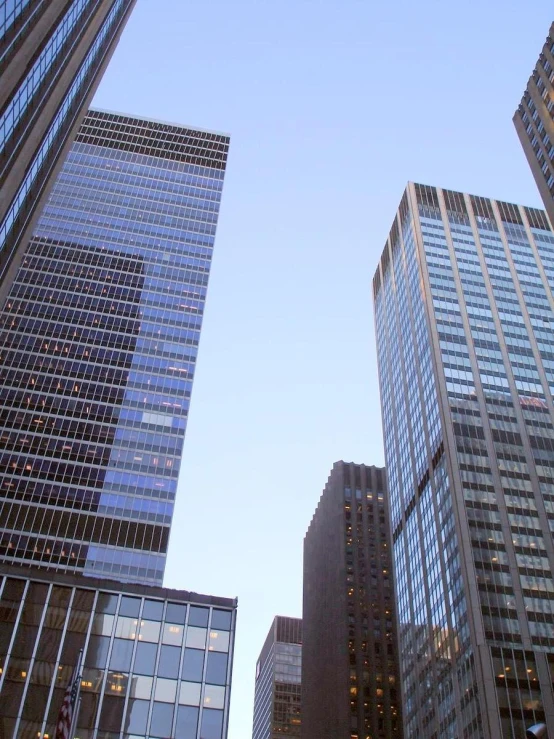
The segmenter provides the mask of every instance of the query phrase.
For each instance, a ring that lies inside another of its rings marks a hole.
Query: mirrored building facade
[[[256,667],[256,676],[252,739],[277,739],[283,736],[294,737],[301,737],[301,692],[302,648],[302,620],[290,617],[276,616],[271,627],[259,657]]]
[[[400,636],[401,673],[406,736],[519,739],[530,724],[545,722],[554,736],[554,537],[554,236],[542,211],[410,182],[403,197],[373,282],[379,369]]]
[[[154,587],[131,585],[123,588],[116,582],[0,565],[0,738],[7,739],[54,739],[56,721],[81,650],[84,656],[81,684],[81,700],[77,716],[75,736],[84,739],[225,739],[227,731],[236,606],[235,600]]]
[[[2,281],[11,263],[15,270],[20,255],[18,248],[27,242],[50,185],[88,107],[136,0],[10,0],[0,3],[0,299],[5,296]]]
[[[100,111],[89,112],[63,165],[0,311],[0,560],[148,583],[162,581],[194,373],[229,141],[227,136]]]
[[[518,109],[514,116],[514,124],[551,222],[554,223],[554,23],[553,23]]]

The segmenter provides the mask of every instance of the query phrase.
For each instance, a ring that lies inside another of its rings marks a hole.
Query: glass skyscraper
[[[256,665],[256,676],[252,739],[277,739],[282,736],[301,737],[301,686],[302,642],[302,619],[276,616],[272,624]]]
[[[519,137],[551,222],[554,223],[554,24],[553,22],[533,74],[529,80],[526,91],[513,119]]]
[[[554,439],[554,239],[544,211],[411,183],[403,197],[374,278],[375,315],[400,635],[400,655],[406,737],[519,739],[531,723],[545,722],[554,737]]]
[[[87,109],[136,0],[9,0],[0,4],[0,281],[4,277],[19,244],[27,242],[52,178]]]
[[[162,581],[186,425],[229,141],[228,136],[94,110],[88,113],[57,178],[0,313],[0,560],[147,583]]]

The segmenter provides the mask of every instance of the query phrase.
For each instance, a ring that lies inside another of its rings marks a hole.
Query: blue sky
[[[406,182],[410,179],[535,206],[541,205],[511,120],[552,21],[550,4],[541,0],[467,0],[462,4],[428,0],[379,3],[369,0],[139,0],[94,102],[99,107],[231,133],[231,146],[166,577],[166,586],[240,598],[229,739],[247,739],[251,731],[255,663],[274,614],[301,616],[302,540],[334,460],[383,464],[383,456],[371,302],[371,280]]]

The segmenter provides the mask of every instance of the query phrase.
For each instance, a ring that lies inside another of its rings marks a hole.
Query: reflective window
[[[138,617],[140,609],[140,599],[127,596],[122,596],[121,603],[119,613],[120,616]]]
[[[124,731],[129,733],[146,735],[146,730],[149,706],[149,702],[144,700],[139,700],[131,698],[128,705],[126,717],[124,725]]]
[[[171,623],[166,623],[163,627],[162,642],[165,644],[170,644],[178,646],[182,645],[184,630],[184,626]]]
[[[150,736],[153,737],[165,739],[171,736],[171,732],[173,716],[173,705],[167,703],[155,702],[153,706],[151,723],[150,728]]]
[[[106,694],[114,694],[122,696],[126,695],[128,686],[129,676],[120,672],[109,672],[107,676],[106,687]]]
[[[176,732],[175,736],[181,739],[196,739],[197,734],[197,730],[199,709],[187,705],[187,706],[178,706]]]
[[[174,703],[176,702],[177,681],[163,678],[158,678],[156,682],[155,691],[155,699],[159,701]]]
[[[108,654],[110,641],[109,637],[92,635],[90,638],[85,661],[85,665],[92,667],[105,668]]]
[[[186,648],[184,658],[182,672],[182,680],[198,681],[198,682],[202,681],[204,658],[204,651]]]
[[[115,614],[117,608],[118,596],[114,594],[101,592],[98,596],[96,608],[96,613],[111,614]]]
[[[221,739],[223,726],[223,711],[220,710],[204,709],[202,715],[202,719],[200,735],[200,739]]]
[[[116,638],[114,641],[110,661],[110,669],[115,670],[128,672],[130,669],[134,643],[126,639],[120,639]]]
[[[142,618],[147,619],[155,621],[161,621],[163,614],[163,601],[145,600],[142,614]]]
[[[179,698],[179,703],[187,705],[196,706],[200,706],[201,684],[197,682],[181,682]]]
[[[226,653],[213,652],[209,652],[207,657],[206,682],[218,685],[225,685],[227,678],[227,664],[228,658]]]
[[[146,676],[136,675],[131,678],[129,687],[130,697],[135,698],[149,700],[152,694],[153,678]]]
[[[232,613],[231,611],[214,609],[212,613],[211,628],[217,630],[219,629],[224,630],[231,630],[231,621]]]
[[[89,668],[85,667],[82,672],[81,689],[86,692],[98,693],[101,691],[102,683],[104,675],[104,671],[96,668]]]
[[[139,643],[137,645],[133,670],[134,673],[149,675],[154,675],[156,657],[157,649],[157,645],[148,643]]]
[[[117,620],[115,636],[127,639],[135,639],[137,632],[137,626],[138,624],[137,619],[126,617],[119,616]]]
[[[209,613],[209,609],[195,606],[191,606],[190,608],[188,624],[191,626],[207,627],[208,623]]]
[[[92,628],[92,633],[106,636],[110,636],[113,630],[113,625],[116,618],[112,615],[96,614],[93,619]]]
[[[192,627],[188,626],[186,634],[186,646],[189,647],[201,649],[204,649],[206,644],[207,630],[203,628]]]
[[[229,632],[221,631],[212,631],[211,629],[209,637],[209,650],[214,651],[227,652],[229,648],[230,634]]]
[[[168,603],[167,605],[165,618],[167,622],[171,622],[177,624],[184,624],[186,616],[186,606],[172,603]]]
[[[181,653],[180,648],[172,646],[162,645],[158,667],[158,676],[166,678],[177,678],[179,674],[179,665]]]
[[[102,703],[102,707],[99,724],[99,728],[103,731],[118,733],[120,732],[125,702],[123,698],[107,695],[105,695]]]
[[[216,709],[224,709],[225,692],[225,688],[220,686],[212,685],[205,685],[203,706]]]
[[[139,636],[139,640],[143,641],[152,642],[159,642],[161,623],[154,621],[141,620],[140,625]]]

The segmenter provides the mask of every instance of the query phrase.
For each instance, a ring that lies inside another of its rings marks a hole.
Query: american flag
[[[79,692],[80,682],[80,670],[76,669],[68,686],[65,692],[64,699],[58,717],[56,728],[55,739],[70,739],[70,732],[76,704]]]

